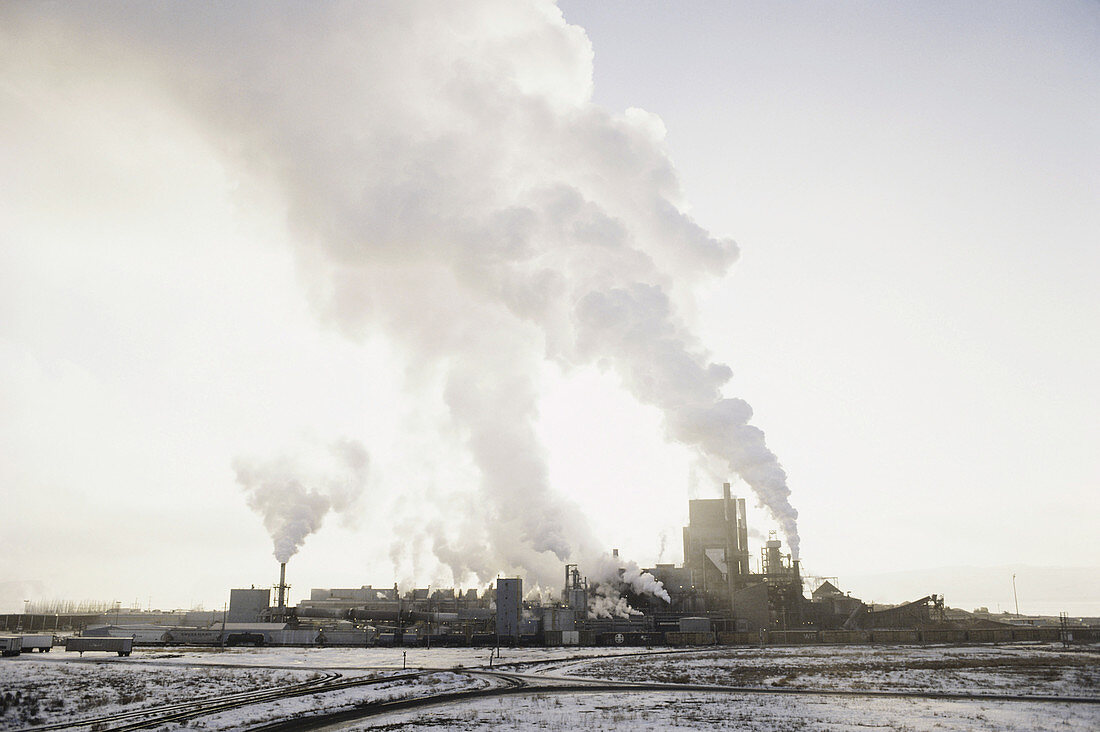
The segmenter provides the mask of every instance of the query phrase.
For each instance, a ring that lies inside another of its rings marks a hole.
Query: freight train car
[[[17,656],[21,653],[22,643],[20,636],[0,636],[0,655],[6,657],[13,656]]]
[[[190,645],[213,646],[220,645],[227,634],[222,629],[182,628],[174,628],[165,634],[165,643],[179,645]]]
[[[225,645],[230,647],[241,646],[264,646],[266,639],[264,633],[254,632],[232,632],[226,635]]]
[[[34,650],[41,652],[49,652],[53,644],[53,636],[50,634],[24,634],[21,636],[22,646],[22,652],[28,653]]]
[[[683,635],[693,635],[686,634],[647,632],[626,631],[624,632],[607,632],[599,633],[596,640],[598,645],[605,646],[648,646],[665,643],[668,636]],[[710,638],[709,642],[713,644],[713,634],[706,634]]]
[[[128,637],[124,638],[114,637],[75,637],[66,638],[65,647],[66,651],[78,651],[82,657],[84,651],[93,651],[114,652],[121,656],[131,656],[133,645],[133,639]]]
[[[709,632],[669,632],[664,634],[665,642],[671,646],[692,646],[713,645],[716,641],[715,633]]]

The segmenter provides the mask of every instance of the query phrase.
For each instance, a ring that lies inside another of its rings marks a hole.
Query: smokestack
[[[781,542],[774,537],[774,531],[769,534],[769,540],[765,542],[765,547],[764,573],[768,575],[777,575],[783,572],[782,556],[780,552]]]
[[[282,562],[280,565],[280,579],[277,594],[277,605],[279,610],[281,611],[285,609],[286,594],[285,573],[286,563]]]
[[[725,524],[725,549],[726,571],[728,602],[732,611],[733,605],[733,597],[735,589],[735,570],[736,560],[735,556],[736,538],[736,528],[735,505],[732,505],[731,486],[729,482],[724,482],[723,487],[723,513]]]

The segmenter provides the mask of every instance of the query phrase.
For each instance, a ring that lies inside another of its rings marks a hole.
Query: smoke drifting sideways
[[[357,441],[340,439],[321,450],[298,449],[291,454],[260,461],[238,457],[233,465],[237,480],[244,492],[249,506],[262,516],[264,525],[272,538],[276,560],[284,564],[301,548],[307,537],[320,529],[325,518],[330,512],[341,513],[351,509],[363,492],[367,478],[369,464],[368,451]]]
[[[702,463],[740,476],[783,529],[793,554],[798,555],[797,513],[790,503],[786,476],[744,401],[722,394],[732,370],[711,358],[688,322],[698,284],[725,274],[739,255],[735,242],[713,236],[685,214],[679,182],[666,152],[662,120],[637,108],[616,115],[592,103],[592,48],[583,29],[568,24],[550,0],[385,0],[369,3],[184,3],[6,4],[1,11],[17,34],[43,29],[32,45],[40,53],[65,54],[82,47],[93,50],[73,68],[99,82],[128,83],[170,99],[206,138],[241,182],[275,190],[283,204],[307,291],[321,320],[353,338],[381,332],[419,368],[438,375],[452,427],[474,460],[481,481],[443,522],[413,522],[422,536],[402,535],[407,546],[429,546],[458,582],[473,576],[486,583],[499,573],[520,574],[545,587],[557,584],[562,562],[598,563],[604,553],[577,507],[550,486],[547,456],[537,434],[540,371],[550,362],[565,370],[594,365],[615,374],[634,399],[661,411],[666,438],[692,448]],[[301,505],[302,527],[289,532],[285,552],[316,527],[328,504],[301,482],[270,480],[262,469],[240,474],[257,502],[267,522],[295,526],[299,514],[265,502],[268,491]]]
[[[588,613],[590,617],[598,618],[625,617],[641,614],[642,612],[632,607],[622,593],[628,589],[637,595],[651,595],[667,603],[671,603],[671,597],[661,582],[650,573],[644,571],[633,561],[623,562],[618,558],[606,554],[599,558],[593,567],[594,573],[587,576],[593,587],[588,599]]]

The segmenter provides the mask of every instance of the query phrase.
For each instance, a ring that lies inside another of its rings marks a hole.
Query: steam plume
[[[594,587],[587,606],[591,617],[627,617],[641,613],[630,605],[626,598],[622,596],[622,592],[628,589],[637,595],[649,594],[667,603],[671,602],[670,595],[661,583],[650,572],[645,572],[633,561],[622,562],[617,558],[604,554],[593,562],[589,579]]]
[[[272,537],[275,557],[281,563],[287,562],[301,547],[307,537],[318,530],[328,512],[342,512],[352,506],[364,488],[369,464],[367,452],[360,443],[349,440],[338,440],[330,445],[325,454],[315,457],[313,464],[305,464],[300,455],[294,458],[283,456],[261,462],[239,458],[233,462],[237,480],[245,492],[249,506],[262,516],[265,527]]]
[[[498,572],[523,572],[531,583],[556,584],[561,561],[590,561],[600,550],[578,510],[550,487],[545,452],[536,435],[539,374],[547,359],[567,369],[594,364],[614,372],[637,401],[660,409],[668,439],[693,447],[701,459],[740,475],[781,525],[794,555],[798,553],[797,517],[783,471],[744,401],[722,394],[731,369],[712,360],[686,320],[698,282],[723,275],[739,255],[734,242],[712,236],[684,214],[678,182],[664,147],[664,124],[641,109],[613,115],[591,103],[593,51],[582,29],[568,25],[550,0],[398,1],[370,3],[78,4],[8,4],[6,14],[51,15],[58,52],[82,41],[111,51],[91,73],[165,90],[220,152],[233,171],[275,187],[283,199],[308,288],[319,314],[351,337],[383,331],[416,363],[441,373],[449,416],[480,472],[480,486],[427,541],[460,581],[471,573],[484,583]],[[292,553],[338,500],[278,465],[238,466],[238,476],[277,541],[277,554]]]
[[[617,587],[611,583],[602,583],[597,585],[588,600],[588,611],[589,617],[598,618],[607,618],[618,617],[627,618],[633,615],[641,615],[641,611],[631,607],[626,598],[622,597]]]

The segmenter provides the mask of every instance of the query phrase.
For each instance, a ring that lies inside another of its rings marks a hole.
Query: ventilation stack
[[[781,550],[781,542],[776,538],[774,532],[770,532],[769,537],[762,552],[763,573],[767,576],[772,577],[778,576],[784,574],[785,568],[783,564]]]
[[[280,565],[280,578],[277,590],[277,606],[280,616],[285,615],[286,595],[285,573],[286,563],[282,562]]]

